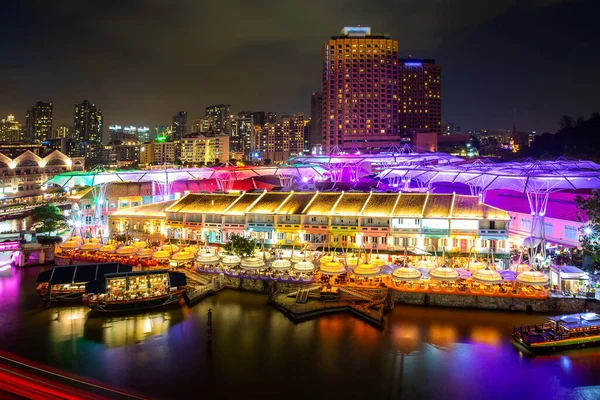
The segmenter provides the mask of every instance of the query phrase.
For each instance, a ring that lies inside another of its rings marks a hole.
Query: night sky
[[[104,111],[106,127],[112,123],[142,125],[170,124],[174,112],[187,109],[190,118],[201,116],[206,105],[229,102],[234,112],[245,110],[275,110],[279,114],[310,110],[310,93],[321,89],[321,48],[326,39],[344,26],[371,26],[373,31],[387,33],[399,41],[401,56],[435,58],[443,67],[443,119],[467,129],[512,127],[513,109],[517,108],[517,130],[555,131],[562,114],[587,116],[600,109],[600,55],[599,0],[514,0],[385,0],[310,0],[300,1],[272,0],[164,1],[160,0],[120,1],[12,1],[2,2],[0,29],[0,118],[12,112],[23,123],[25,111],[39,100],[54,102],[55,124],[72,124],[73,104],[88,98]]]

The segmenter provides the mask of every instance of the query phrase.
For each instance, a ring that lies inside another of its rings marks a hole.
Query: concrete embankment
[[[600,302],[595,299],[572,298],[562,297],[552,297],[545,299],[506,298],[487,296],[451,295],[447,294],[415,293],[407,292],[393,291],[393,301],[398,304],[405,304],[431,306],[465,308],[498,310],[511,311],[520,311],[563,314],[583,312],[587,310],[591,312],[600,312]]]
[[[545,299],[507,298],[488,296],[462,295],[405,292],[392,290],[392,300],[397,304],[404,304],[428,306],[497,310],[564,314],[588,311],[600,313],[600,301],[593,299],[559,297],[552,297]],[[225,276],[223,282],[225,287],[240,290],[262,293],[269,293],[273,288],[274,283],[265,281],[230,277]],[[306,286],[306,284],[283,283],[277,282],[275,288],[280,289],[291,289]]]

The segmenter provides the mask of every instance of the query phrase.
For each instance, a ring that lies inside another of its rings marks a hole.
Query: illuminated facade
[[[9,143],[21,142],[23,138],[23,129],[22,124],[15,120],[14,115],[8,115],[7,118],[0,120],[0,142]]]
[[[46,103],[39,101],[26,113],[25,122],[25,127],[24,140],[27,142],[32,143],[44,141],[52,138],[52,119],[53,107],[52,103]]]
[[[408,58],[399,60],[399,125],[400,133],[404,136],[410,136],[417,133],[433,133],[442,134],[442,105],[441,82],[441,66],[430,59],[421,60]]]
[[[322,132],[322,114],[323,98],[322,93],[318,92],[313,92],[311,96],[311,109],[310,130],[310,134],[308,140],[308,148],[309,150],[317,146],[321,146],[323,141]]]
[[[96,105],[91,103],[87,100],[82,101],[84,102],[75,105],[74,110],[74,115],[73,134],[75,138],[80,144],[97,143],[101,143],[103,138],[103,118],[102,111],[96,107]]]
[[[188,194],[166,209],[166,236],[192,240],[203,240],[212,243],[225,243],[232,234],[244,234],[264,240],[266,244],[290,245],[296,242],[306,242],[338,249],[355,248],[363,245],[368,249],[387,251],[420,250],[432,253],[451,252],[461,256],[476,254],[482,256],[493,253],[497,258],[508,258],[508,224],[510,219],[507,213],[499,209],[480,203],[477,196],[392,193],[394,194],[373,193],[264,192],[260,193],[230,194]]]
[[[322,57],[323,61],[322,122],[323,148],[327,153],[333,149],[347,150],[376,149],[386,148],[399,143],[398,120],[398,42],[385,35],[372,34],[369,27],[346,27],[338,36],[334,36],[324,44]]]
[[[302,155],[304,151],[304,134],[306,122],[303,113],[299,113],[289,116],[283,116],[282,121],[278,123],[266,123],[261,129],[258,141],[258,150],[262,159],[269,159],[273,162],[282,162],[291,157]]]
[[[85,162],[84,158],[71,158],[67,156],[59,151],[53,151],[42,157],[29,150],[22,151],[16,147],[11,154],[4,151],[0,154],[0,199],[4,200],[29,196],[39,196],[44,194],[46,189],[44,183],[56,175],[64,172],[73,171],[83,171],[85,167]]]
[[[181,142],[181,161],[185,164],[197,164],[208,165],[218,163],[227,162],[229,158],[230,139],[228,135],[222,134],[207,135],[197,134],[199,135],[184,137]]]
[[[229,116],[230,108],[230,104],[220,104],[211,106],[205,108],[205,116],[211,118],[213,124],[211,129],[215,132],[227,132],[228,129],[227,124],[227,120]]]
[[[254,143],[256,142],[254,135],[255,130],[254,113],[248,112],[240,112],[237,117],[231,121],[230,135],[230,146],[229,150],[232,158],[239,160],[245,160],[249,159],[251,153],[255,147]],[[263,121],[264,119],[264,112],[263,114]]]
[[[49,139],[61,139],[70,138],[71,136],[71,127],[67,126],[68,125],[61,124],[53,130],[53,133],[51,138]]]

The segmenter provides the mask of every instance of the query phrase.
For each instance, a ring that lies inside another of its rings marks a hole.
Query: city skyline
[[[262,7],[240,7],[235,12],[245,12],[247,22],[234,29],[219,29],[219,35],[210,35],[211,25],[220,21],[225,3],[205,9],[211,23],[196,27],[187,15],[194,15],[196,5],[185,3],[167,9],[159,3],[145,3],[142,9],[133,2],[122,5],[80,5],[77,12],[97,15],[96,21],[81,29],[78,36],[70,36],[78,20],[49,4],[40,3],[33,13],[20,4],[10,4],[6,10],[10,17],[0,30],[7,37],[14,38],[2,47],[13,57],[0,63],[0,89],[9,95],[0,97],[0,115],[13,114],[23,122],[25,112],[37,101],[53,102],[54,108],[54,126],[70,122],[73,104],[86,98],[100,106],[106,117],[105,126],[125,122],[133,124],[153,126],[169,123],[176,110],[187,110],[191,119],[202,116],[204,107],[220,103],[232,105],[232,111],[253,110],[274,110],[280,115],[302,112],[309,116],[311,93],[320,90],[322,43],[345,26],[364,25],[399,40],[399,57],[434,58],[444,69],[443,89],[445,96],[443,122],[453,122],[466,129],[512,127],[515,107],[517,129],[555,132],[561,114],[588,116],[597,109],[593,96],[600,83],[593,70],[598,54],[591,50],[592,27],[593,1],[538,0],[514,7],[507,1],[484,7],[473,1],[462,1],[460,5],[450,6],[441,1],[429,6],[387,2],[369,3],[358,1],[323,5],[315,2],[296,4],[263,2]],[[179,19],[180,24],[163,38],[153,26],[166,17]],[[296,18],[283,24],[272,16],[289,12]],[[172,64],[168,51],[182,51],[181,63]],[[193,27],[196,39],[181,42]],[[586,63],[571,63],[577,57],[585,57]],[[40,41],[37,33],[43,29],[47,33]],[[249,23],[259,17],[263,24]],[[240,56],[249,61],[239,64]]]

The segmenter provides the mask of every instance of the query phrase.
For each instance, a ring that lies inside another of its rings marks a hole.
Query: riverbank
[[[587,311],[600,313],[600,301],[593,299],[560,297],[536,298],[508,298],[489,296],[425,293],[405,292],[390,288],[391,300],[396,304],[402,304],[435,307],[442,307],[489,310],[563,314],[583,312]],[[273,294],[277,291],[290,291],[309,287],[309,284],[270,282],[252,279],[236,278],[223,276],[223,286],[232,289],[269,294]],[[212,274],[203,274],[199,271],[200,275],[215,276]],[[323,313],[331,312],[323,307]],[[287,311],[293,315],[295,311]],[[311,313],[316,314],[316,310]]]

